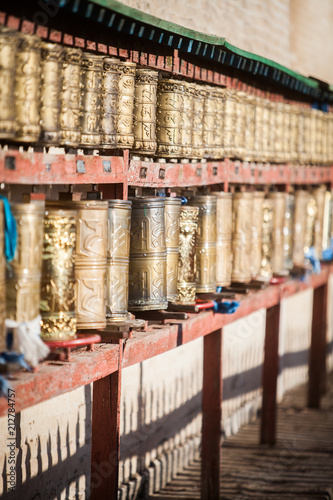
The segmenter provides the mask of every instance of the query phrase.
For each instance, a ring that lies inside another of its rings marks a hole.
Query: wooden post
[[[121,389],[122,361],[123,341],[119,340],[119,366],[117,371],[108,376],[94,382],[93,387],[92,426],[91,478],[91,500],[109,499],[112,500],[117,499],[119,468],[120,434],[120,411]]]
[[[202,500],[219,500],[220,496],[221,437],[222,396],[222,328],[204,336],[203,384],[202,407],[202,449],[201,484],[202,492],[201,496]]]
[[[311,335],[311,342],[309,360],[308,404],[308,406],[314,408],[319,408],[321,395],[325,392],[326,378],[326,343],[327,321],[327,283],[315,289],[314,288],[313,303],[312,330]]]
[[[279,334],[280,312],[280,302],[274,306],[267,309],[266,314],[266,326],[265,337],[264,358],[262,380],[263,393],[262,404],[261,427],[261,443],[275,444],[276,440],[276,410],[277,382],[279,367]]]

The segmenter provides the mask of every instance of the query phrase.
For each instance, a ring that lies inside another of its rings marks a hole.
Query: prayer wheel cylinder
[[[316,201],[317,211],[314,228],[314,245],[316,253],[319,259],[322,257],[323,236],[324,232],[324,222],[325,206],[326,186],[319,186],[313,190],[313,195]]]
[[[181,157],[182,153],[181,141],[182,135],[182,123],[184,104],[184,82],[170,79],[161,79],[158,84],[157,107],[157,155],[164,157],[170,157],[172,158]]]
[[[100,128],[101,134],[101,147],[104,149],[116,148],[117,144],[117,131],[118,109],[118,98],[119,76],[119,60],[114,58],[104,57],[103,62],[102,83]]]
[[[158,72],[145,69],[138,69],[136,72],[134,98],[134,144],[133,149],[135,153],[141,154],[152,155],[155,153],[157,145],[156,138],[156,116],[157,92]]]
[[[272,245],[272,249],[271,260],[273,273],[280,273],[284,268],[283,238],[283,231],[285,214],[286,200],[286,193],[280,192],[273,192],[269,194],[268,198],[272,201],[273,209],[273,222]]]
[[[75,147],[79,146],[81,139],[81,115],[82,111],[81,88],[81,67],[82,53],[81,49],[72,47],[64,47],[63,58],[61,72],[60,109],[60,114],[59,118],[60,124],[60,144],[64,146]]]
[[[180,212],[179,246],[178,273],[177,294],[178,292],[177,302],[181,304],[195,304],[196,298],[196,284],[195,280],[196,270],[196,242],[199,209],[200,208],[186,205],[181,207]]]
[[[0,86],[1,90],[0,97],[0,139],[14,139],[17,129],[17,125],[15,113],[15,100],[14,87],[15,79],[16,55],[18,40],[17,32],[4,27],[0,27],[0,65],[1,69],[0,74]]]
[[[293,261],[292,257],[293,253],[293,236],[294,218],[294,214],[295,208],[294,206],[295,202],[294,195],[288,194],[286,198],[286,206],[284,222],[283,235],[283,243],[284,265],[284,269],[292,269],[293,265]]]
[[[178,266],[179,248],[179,232],[180,220],[181,200],[178,198],[164,198],[165,206],[165,234],[166,242],[167,260],[166,264],[167,272],[167,298],[169,302],[175,302],[177,299]]]
[[[295,210],[293,232],[293,263],[297,265],[304,265],[304,258],[305,238],[307,219],[307,207],[309,196],[308,191],[298,190],[295,193]]]
[[[217,198],[216,227],[216,285],[219,287],[227,286],[231,284],[232,262],[232,193],[214,192]]]
[[[247,192],[241,192],[233,194],[233,234],[232,238],[233,260],[233,266],[231,278],[233,282],[246,283],[250,281],[252,277],[251,268],[251,253],[252,231],[252,217],[253,193]]]
[[[251,261],[251,269],[252,277],[256,277],[260,275],[262,254],[262,230],[263,208],[264,198],[265,196],[263,192],[257,191],[253,193],[253,201],[252,224],[252,238]]]
[[[99,147],[101,142],[100,125],[101,97],[102,81],[103,59],[101,56],[94,54],[84,53],[81,62],[81,75],[82,97],[81,135],[81,145],[86,148],[95,148]]]
[[[137,64],[130,62],[119,62],[118,102],[118,110],[117,133],[117,147],[119,148],[132,149],[134,143],[133,124],[134,100],[136,66]]]
[[[272,273],[272,265],[271,261],[272,247],[273,221],[273,207],[272,200],[268,199],[264,199],[263,204],[262,229],[262,254],[260,275],[266,279],[271,277]]]

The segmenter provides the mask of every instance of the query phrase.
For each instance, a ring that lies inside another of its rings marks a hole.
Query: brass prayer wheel
[[[298,190],[295,193],[295,211],[294,220],[293,243],[293,263],[297,265],[304,265],[304,258],[305,238],[307,219],[307,208],[309,197],[308,191]]]
[[[74,261],[76,238],[76,213],[72,211],[47,207],[44,220],[44,232],[43,255],[41,297],[41,313],[42,317],[41,326],[41,337],[47,341],[69,340],[75,338],[76,332],[75,303],[75,284]]]
[[[131,219],[131,201],[117,200],[108,200],[108,223],[109,227],[108,232],[107,261],[107,282],[106,305],[106,316],[110,322],[125,320],[128,316],[128,294],[129,272],[130,239]]]
[[[283,243],[284,265],[284,269],[292,269],[293,265],[293,238],[294,216],[294,212],[295,210],[294,203],[295,205],[294,196],[295,195],[289,194],[286,197],[286,207],[284,220],[283,237]]]
[[[100,125],[101,135],[101,144],[102,148],[107,149],[116,148],[117,144],[118,95],[119,79],[119,60],[114,58],[104,57],[103,60],[102,85],[101,106],[101,121]]]
[[[322,250],[326,250],[327,248],[331,247],[331,230],[332,208],[332,195],[330,191],[326,191],[325,196],[324,216],[323,225],[323,235]]]
[[[235,118],[234,155],[238,158],[243,158],[245,151],[245,130],[246,98],[246,92],[237,92],[235,96]]]
[[[215,145],[215,149],[213,157],[217,159],[222,158],[225,156],[223,141],[223,129],[225,98],[225,89],[217,87],[214,90],[215,102],[216,106],[215,113],[215,140],[214,138]]]
[[[7,286],[6,291],[7,313],[7,317],[16,321],[30,321],[34,319],[38,316],[40,307],[40,287],[42,260],[43,228],[44,205],[39,203],[15,203],[11,205],[12,212],[16,222],[17,230],[17,246],[14,257],[7,269]]]
[[[244,160],[250,161],[255,158],[255,100],[256,98],[252,95],[246,95],[246,101],[245,124],[244,151]]]
[[[262,254],[262,231],[263,209],[264,198],[265,196],[264,192],[256,191],[253,194],[253,200],[252,223],[252,235],[251,258],[251,268],[252,278],[260,275],[261,268]]]
[[[317,210],[314,227],[314,247],[318,258],[320,259],[322,256],[322,249],[324,229],[324,220],[325,204],[326,186],[319,186],[313,190],[313,195],[315,199],[316,203]]]
[[[199,207],[189,206],[181,206],[180,213],[179,246],[178,273],[177,294],[177,302],[183,304],[195,304],[196,298],[196,284],[195,280],[196,272],[196,241]]]
[[[217,198],[216,227],[216,285],[219,287],[227,286],[231,284],[232,262],[232,193],[218,192],[214,192]]]
[[[286,193],[280,192],[271,192],[268,196],[272,202],[273,208],[273,222],[272,245],[271,261],[273,273],[280,273],[284,268],[283,240],[283,231],[285,214],[286,200]]]
[[[41,106],[40,110],[41,124],[41,141],[47,145],[58,144],[60,139],[60,127],[59,123],[60,103],[60,75],[63,49],[60,45],[52,43],[42,42],[41,45]]]
[[[82,58],[81,65],[82,102],[81,131],[81,145],[86,148],[98,148],[101,142],[100,123],[101,96],[102,80],[103,58],[97,54],[84,53]]]
[[[204,145],[203,128],[203,124],[202,117],[204,113],[204,102],[206,94],[206,91],[204,87],[197,84],[195,84],[194,102],[193,109],[193,117],[192,140],[192,158],[196,158],[200,159],[204,157],[205,149]]]
[[[264,199],[263,204],[262,232],[262,255],[260,275],[265,278],[270,278],[272,274],[272,266],[271,262],[272,244],[273,222],[273,207],[272,200],[268,199]]]
[[[259,97],[255,97],[255,126],[254,131],[255,135],[254,136],[254,154],[253,159],[257,161],[262,161],[263,159],[262,137],[263,129],[263,110],[264,108],[263,99]]]
[[[267,99],[262,99],[262,124],[261,147],[261,158],[259,158],[263,161],[270,161],[270,152],[269,148],[270,142],[270,101]]]
[[[75,147],[79,146],[81,138],[81,116],[82,112],[81,97],[81,66],[82,52],[80,48],[65,47],[63,53],[63,59],[61,71],[60,109],[59,121],[60,123],[60,144],[66,146]]]
[[[253,193],[249,192],[239,192],[233,194],[233,238],[232,242],[233,256],[233,266],[231,279],[235,282],[245,283],[251,281],[252,276],[251,269],[251,252],[252,230],[252,219]]]
[[[6,305],[6,277],[5,273],[6,269],[5,250],[5,240],[4,235],[5,227],[3,205],[3,203],[0,199],[0,352],[6,351],[5,332],[5,327]]]
[[[315,197],[310,193],[308,193],[307,203],[306,208],[306,214],[305,237],[305,242],[304,251],[306,254],[313,245],[314,247],[314,235],[315,223],[317,215],[317,206]]]
[[[207,86],[205,87],[206,93],[204,100],[203,130],[203,136],[205,152],[205,155],[210,158],[214,157],[215,149],[215,129],[216,125],[215,121],[216,117],[216,105],[214,91],[211,87]]]
[[[18,33],[18,49],[16,54],[15,97],[15,106],[17,123],[18,127],[15,140],[21,142],[35,142],[39,140],[41,130],[40,123],[40,84],[41,64],[40,51],[41,43],[40,38],[34,35]]]
[[[224,146],[225,156],[230,157],[235,157],[235,142],[236,120],[236,108],[237,104],[236,91],[232,89],[227,89],[225,93],[225,112],[224,119],[223,132]]]
[[[118,95],[118,110],[117,133],[117,147],[128,149],[132,149],[134,143],[133,124],[134,98],[136,66],[137,64],[130,62],[119,62],[119,70]]]
[[[164,199],[151,197],[144,198],[133,198],[132,203],[131,233],[130,246],[129,291],[129,310],[134,311],[153,310],[166,309],[168,305],[167,298],[166,261],[167,256],[165,238],[165,232]]]
[[[291,162],[297,162],[298,158],[298,148],[299,126],[299,115],[300,111],[298,107],[294,105],[290,105],[289,108],[290,117],[289,115],[290,126],[289,131],[290,129],[289,138],[289,157]]]
[[[184,82],[170,79],[161,79],[158,84],[157,107],[157,155],[164,157],[181,157],[182,153],[181,142],[182,133],[181,131],[183,114],[184,100]]]
[[[152,155],[155,153],[157,145],[156,138],[156,115],[157,93],[158,72],[146,69],[138,69],[136,72],[134,98],[134,144],[133,149],[136,153]]]
[[[194,107],[195,89],[195,85],[184,81],[183,107],[182,119],[181,132],[181,156],[185,158],[192,158],[192,139],[193,121]]]
[[[179,248],[179,232],[180,218],[181,202],[180,198],[173,198],[164,198],[165,206],[165,233],[167,257],[166,265],[167,273],[167,298],[169,302],[175,302],[177,299],[178,264]]]
[[[17,130],[17,126],[15,112],[15,106],[14,85],[15,79],[16,57],[18,38],[17,33],[14,31],[4,27],[0,27],[0,65],[1,69],[0,74],[0,86],[1,90],[0,95],[0,139],[13,139]]]
[[[199,207],[197,236],[196,245],[196,288],[198,293],[211,292],[216,292],[216,212],[217,198],[213,195],[197,195],[189,200],[190,205]]]

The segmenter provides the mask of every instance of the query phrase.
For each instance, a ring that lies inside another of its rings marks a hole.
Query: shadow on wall
[[[85,416],[84,437],[82,433],[82,418],[78,410],[75,428],[75,438],[71,434],[68,419],[65,440],[61,435],[61,429],[58,421],[56,433],[49,430],[45,448],[45,435],[38,435],[37,446],[30,446],[21,421],[21,413],[16,414],[16,447],[18,451],[16,459],[16,492],[8,491],[7,472],[8,474],[7,455],[5,459],[2,472],[3,490],[2,500],[32,500],[82,498],[89,498],[90,480],[91,425],[91,386],[87,384],[84,388],[85,410]],[[63,410],[64,420],[66,419],[66,406]],[[43,417],[37,414],[36,419]],[[32,473],[32,466],[35,470]]]

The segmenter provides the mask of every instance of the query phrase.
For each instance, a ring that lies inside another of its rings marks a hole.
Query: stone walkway
[[[221,500],[244,500],[248,499],[273,500],[295,499],[300,500],[324,500],[333,499],[333,372],[328,378],[327,392],[323,398],[321,410],[306,409],[306,384],[289,391],[278,408],[278,426],[277,443],[274,447],[258,445],[260,423],[259,419],[243,427],[238,434],[229,438],[223,443],[222,458]],[[196,461],[162,490],[150,497],[151,500],[182,499],[186,500],[200,499],[200,461]]]

